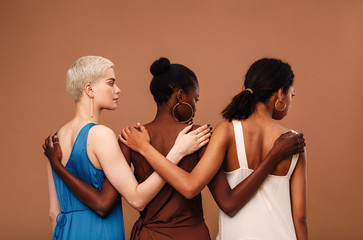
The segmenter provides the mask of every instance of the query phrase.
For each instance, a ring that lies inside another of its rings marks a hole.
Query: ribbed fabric
[[[53,177],[58,198],[61,209],[61,213],[58,215],[57,222],[52,239],[76,240],[91,239],[98,240],[102,239],[107,240],[115,239],[124,240],[124,226],[121,200],[119,199],[112,211],[107,217],[103,218],[98,215],[80,201],[69,189],[58,175],[53,170]],[[65,167],[69,171],[74,175],[86,183],[100,190],[105,178],[104,172],[93,165],[90,160],[87,153],[87,139],[90,128],[94,126],[94,123],[89,123],[82,128],[77,137],[68,161]]]
[[[248,202],[232,217],[227,216],[223,211],[219,210],[219,232],[216,240],[256,240],[289,240],[296,239],[295,231],[292,217],[290,197],[290,177],[296,165],[298,158],[298,154],[293,156],[287,176],[268,175],[264,182]],[[241,121],[233,121],[235,137],[238,159],[240,168],[230,172],[226,172],[226,176],[230,186],[233,188],[250,175],[254,171],[248,168]]]

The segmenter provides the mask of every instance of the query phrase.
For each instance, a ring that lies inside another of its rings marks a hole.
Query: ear
[[[86,83],[84,87],[84,90],[87,96],[91,98],[92,98],[94,97],[93,84],[89,83]]]
[[[277,92],[277,97],[280,101],[282,99],[283,95],[283,88],[280,88]]]
[[[179,102],[183,101],[184,91],[181,89],[179,89],[176,94],[177,100],[177,102]]]

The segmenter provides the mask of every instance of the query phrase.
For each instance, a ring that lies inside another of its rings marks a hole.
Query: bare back
[[[66,166],[67,163],[71,154],[73,147],[74,144],[80,131],[88,122],[79,122],[72,120],[64,125],[58,132],[57,135],[59,139],[60,144],[62,147],[62,161],[61,161],[63,166]],[[103,169],[102,168],[99,162],[90,148],[89,150],[89,144],[87,144],[87,152],[90,160],[95,167],[99,169]],[[92,135],[92,129],[90,129],[89,135]]]
[[[272,148],[276,139],[283,133],[290,131],[283,127],[272,120],[270,121],[259,121],[247,119],[241,121],[242,125],[244,139],[244,143],[246,151],[247,160],[249,168],[253,170],[257,169]],[[230,138],[230,144],[228,145],[228,149],[226,158],[223,164],[223,167],[226,172],[230,172],[239,168],[240,167],[238,162],[237,155],[236,145],[233,131],[233,127],[232,123],[229,123],[229,131],[231,131]],[[291,156],[279,162],[275,168],[270,174],[281,176],[286,175],[289,169],[291,162]]]

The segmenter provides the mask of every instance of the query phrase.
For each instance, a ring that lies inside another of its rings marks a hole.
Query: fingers
[[[119,141],[122,141],[120,142],[127,146],[126,144],[127,142],[128,141],[124,139],[122,135],[119,135]]]
[[[198,138],[200,138],[205,135],[210,133],[210,132],[212,128],[211,128],[206,125],[204,126],[207,126],[204,130],[200,131],[197,135]]]
[[[148,132],[146,128],[143,124],[139,123],[137,123],[137,125],[141,132],[147,134],[145,133],[149,133]]]
[[[204,146],[209,142],[210,138],[205,139],[204,141],[200,142],[199,147],[200,148]]]
[[[127,129],[128,128],[123,128],[125,129],[122,129],[120,137],[121,137],[120,140],[122,141],[123,140],[127,140],[128,136],[126,131]]]
[[[211,134],[210,132],[207,133],[198,138],[198,142],[203,142],[208,139],[208,141],[209,141]]]
[[[193,125],[189,125],[184,128],[184,129],[179,132],[179,134],[186,134],[187,133],[192,129]],[[196,131],[195,129],[193,132]]]
[[[53,136],[52,141],[55,147],[56,144],[59,144],[59,140],[58,136],[54,135],[56,136]]]

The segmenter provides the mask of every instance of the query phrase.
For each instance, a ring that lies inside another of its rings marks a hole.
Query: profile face
[[[192,107],[190,107],[186,104],[180,104],[178,107],[178,111],[179,121],[184,122],[191,118],[190,122],[194,118],[196,110],[196,105],[199,100],[199,87],[197,86],[195,87],[190,89],[188,93],[183,95],[183,102],[187,103]]]
[[[94,86],[94,103],[101,109],[113,110],[116,109],[118,100],[118,94],[120,93],[120,89],[118,87],[115,82],[116,80],[114,70],[112,67],[106,70],[104,75]]]
[[[287,93],[282,95],[282,100],[286,105],[285,109],[283,111],[279,111],[275,109],[274,110],[273,115],[273,119],[280,120],[284,118],[288,113],[292,102],[292,99],[295,95],[295,91],[294,86],[292,86],[288,89]]]

